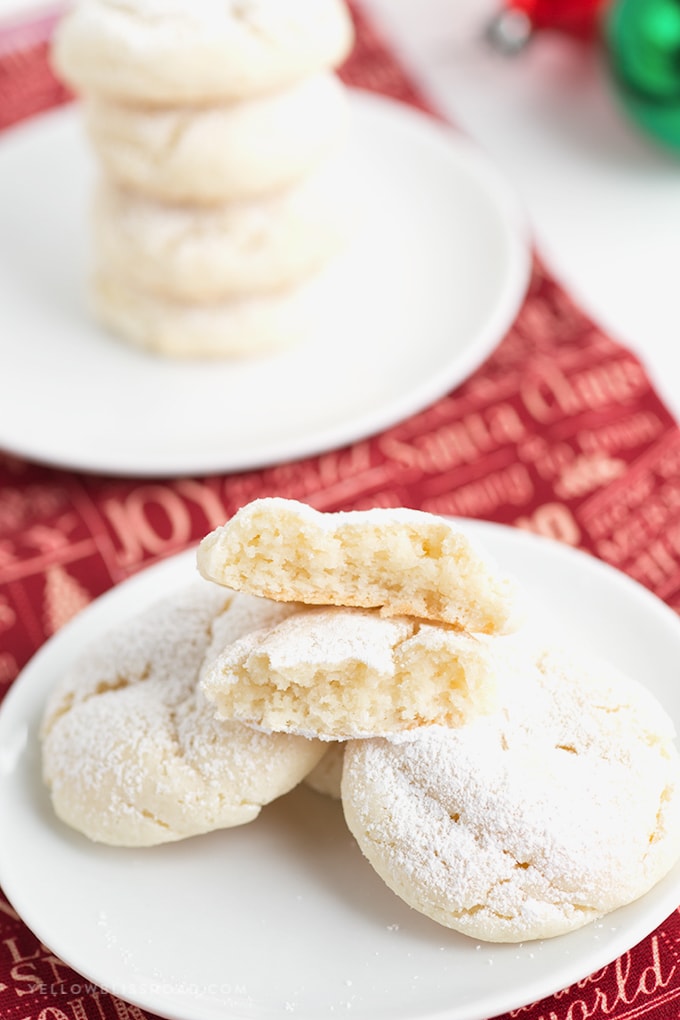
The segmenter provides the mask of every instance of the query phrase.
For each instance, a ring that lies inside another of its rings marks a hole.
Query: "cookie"
[[[115,337],[149,353],[175,359],[216,359],[254,357],[273,354],[300,344],[310,337],[319,321],[318,297],[313,282],[305,281],[297,286],[266,294],[208,302],[182,302],[144,292],[111,275],[100,271],[93,278],[91,292],[92,312]]]
[[[293,184],[346,144],[349,117],[346,89],[333,73],[327,72],[315,75],[274,94],[217,106],[154,109],[146,106],[129,106],[96,97],[87,98],[83,105],[85,128],[92,148],[106,173],[120,184],[158,201],[208,205],[266,196]]]
[[[302,783],[318,793],[337,801],[341,801],[341,783],[345,743],[340,741],[330,742],[326,752],[320,761],[304,779]]]
[[[668,872],[680,855],[680,766],[673,725],[661,706],[645,688],[607,665],[551,649],[534,656],[520,678],[505,687],[501,708],[458,729],[425,728],[399,740],[354,741],[346,744],[341,792],[346,821],[367,859],[389,887],[409,905],[443,925],[482,941],[515,942],[555,936],[578,928],[642,896]]]
[[[355,213],[355,206],[338,161],[332,160],[288,189],[265,198],[206,207],[157,203],[103,180],[98,187],[93,211],[94,243],[98,264],[108,273],[151,294],[191,303],[262,294],[291,287],[326,265],[350,240]]]
[[[380,609],[385,616],[408,616],[455,625],[475,632],[494,633],[512,629],[521,614],[519,589],[515,582],[498,569],[484,549],[470,540],[459,525],[435,515],[405,508],[323,513],[297,501],[280,498],[262,498],[242,507],[229,522],[209,533],[199,545],[197,562],[201,575],[220,584],[274,600]]]
[[[350,52],[355,36],[348,9],[342,0],[202,0],[193,4],[187,0],[78,0],[57,26],[52,48],[52,64],[58,76],[77,92],[95,92],[132,104],[159,105],[200,104],[239,99],[275,91],[320,70],[338,66]]]
[[[495,703],[500,641],[400,617],[386,618],[374,610],[315,607],[294,613],[274,626],[257,629],[225,648],[212,663],[207,657],[201,681],[202,691],[216,709],[217,718],[236,719],[265,730],[292,733],[327,740],[339,740],[395,733],[434,723],[456,727]]]
[[[325,744],[280,734],[271,736],[234,722],[218,722],[198,686],[198,673],[215,625],[223,642],[237,639],[248,626],[272,619],[271,608],[241,597],[233,599],[201,581],[158,602],[138,616],[119,625],[81,655],[50,696],[41,726],[43,773],[57,817],[92,840],[118,846],[150,846],[251,822],[265,805],[298,784],[325,754]]]

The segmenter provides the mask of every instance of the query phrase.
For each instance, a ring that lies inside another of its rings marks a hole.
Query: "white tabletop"
[[[484,27],[500,6],[500,0],[360,0],[363,7],[440,111],[476,139],[511,181],[527,209],[539,254],[581,307],[615,339],[622,341],[642,358],[661,398],[680,421],[680,156],[668,155],[629,124],[615,99],[604,64],[595,47],[583,46],[555,33],[540,33],[518,57],[503,57],[484,43]]]

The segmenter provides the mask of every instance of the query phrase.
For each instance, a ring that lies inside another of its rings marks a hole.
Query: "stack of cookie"
[[[607,664],[547,643],[542,624],[532,628],[522,590],[455,523],[413,510],[374,510],[323,514],[295,501],[263,498],[248,505],[202,541],[197,554],[202,579],[121,627],[82,657],[51,695],[43,720],[43,771],[58,817],[96,841],[139,847],[249,822],[269,802],[305,780],[340,797],[347,825],[373,868],[396,894],[425,916],[476,939],[510,943],[569,932],[645,894],[680,858],[680,762],[672,720],[648,690]]]
[[[344,179],[342,161],[348,121],[347,94],[335,71],[353,47],[353,25],[343,0],[213,0],[195,5],[186,0],[79,0],[62,19],[53,42],[53,64],[58,75],[83,98],[88,136],[102,172],[94,203],[95,278],[94,299],[99,316],[114,332],[134,344],[173,357],[227,357],[283,349],[302,337],[310,322],[309,282],[347,240],[352,200]]]

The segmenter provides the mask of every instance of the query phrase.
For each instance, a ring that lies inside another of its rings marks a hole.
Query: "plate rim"
[[[502,340],[511,327],[525,299],[531,277],[533,260],[532,236],[524,206],[507,178],[482,148],[449,123],[403,101],[361,87],[347,86],[350,102],[366,115],[379,118],[389,131],[401,131],[426,138],[425,143],[449,149],[450,155],[471,169],[484,193],[484,200],[496,220],[507,254],[503,282],[492,313],[460,353],[442,364],[415,388],[402,390],[382,401],[378,408],[366,408],[339,423],[311,423],[298,430],[295,440],[270,435],[265,442],[256,438],[253,450],[238,446],[222,455],[212,451],[206,455],[196,451],[165,454],[160,464],[152,450],[146,455],[123,453],[118,446],[103,457],[91,450],[58,450],[38,440],[22,441],[22,437],[10,434],[0,435],[0,443],[9,453],[52,467],[90,472],[115,477],[156,478],[182,474],[201,474],[264,469],[286,461],[311,457],[374,436],[421,411],[467,380]],[[38,114],[0,134],[0,158],[13,139],[36,134],[48,118],[70,120],[77,118],[77,101]],[[133,356],[149,357],[145,352],[132,350]],[[130,357],[130,350],[123,345],[124,357]]]
[[[25,721],[37,712],[35,695],[31,700],[30,690],[56,646],[73,641],[81,628],[86,614],[96,614],[99,628],[109,627],[110,603],[118,604],[120,616],[129,615],[130,594],[146,603],[164,579],[170,576],[178,587],[189,577],[196,546],[192,545],[184,551],[147,566],[99,596],[43,645],[29,661],[11,686],[0,708],[0,732],[17,710]],[[553,994],[586,977],[617,958],[653,932],[676,909],[680,885],[678,868],[665,893],[648,901],[648,908],[635,923],[623,926],[597,953],[591,946],[581,963],[568,957],[546,978],[542,969],[524,991],[514,990],[510,996],[501,988],[487,995],[476,1009],[465,1009],[465,1020],[486,1020],[490,1016],[522,1007]],[[482,541],[495,534],[500,542],[511,541],[541,556],[541,550],[561,561],[585,565],[591,576],[620,586],[625,596],[646,607],[676,631],[680,649],[680,622],[675,614],[662,600],[629,576],[584,550],[504,524],[453,517]],[[82,967],[82,961],[53,941],[54,932],[44,928],[35,915],[40,910],[35,904],[26,911],[25,891],[17,893],[10,875],[10,889],[3,888],[8,899],[28,927],[66,963],[81,975],[107,989],[107,982],[102,980],[101,965]],[[170,1009],[168,1003],[143,994],[127,1001],[171,1020],[196,1020],[181,1007]],[[412,1014],[412,1020],[463,1020],[463,1014],[452,1004],[440,1010]],[[0,885],[7,879],[7,863],[0,843]],[[212,1020],[215,1013],[199,1011],[203,1020]],[[219,1015],[240,1020],[238,1011]],[[114,982],[109,983],[108,990],[119,995]],[[0,799],[4,785],[0,781]],[[568,934],[559,939],[570,939]]]

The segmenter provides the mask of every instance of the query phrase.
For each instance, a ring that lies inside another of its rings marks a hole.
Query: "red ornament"
[[[533,30],[554,30],[587,40],[592,39],[597,34],[601,12],[607,0],[506,0],[504,6],[508,12],[515,12],[526,17]]]
[[[487,37],[496,49],[509,53],[517,52],[525,46],[536,32],[550,30],[559,32],[585,42],[592,42],[598,35],[603,10],[611,0],[504,0],[503,5],[487,27]]]

